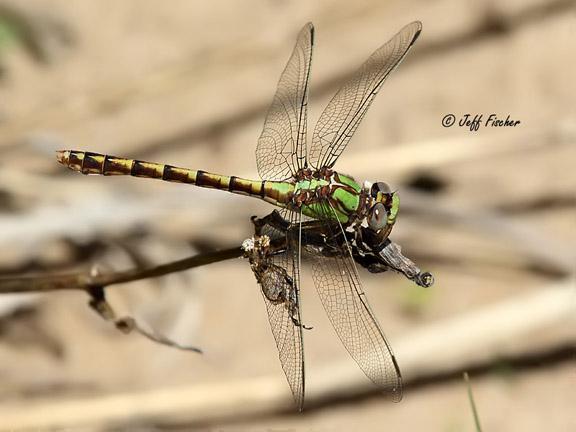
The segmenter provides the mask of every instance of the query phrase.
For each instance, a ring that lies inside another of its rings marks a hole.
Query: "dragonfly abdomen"
[[[168,165],[118,157],[96,153],[72,150],[57,151],[57,160],[72,170],[87,175],[102,175],[106,176],[119,175],[126,175],[195,185],[200,187],[224,190],[235,193],[259,198],[276,205],[283,206],[289,201],[293,187],[292,183],[269,181],[256,181],[233,176],[228,176],[210,173],[200,170],[195,170]]]
[[[70,169],[86,175],[102,175],[106,176],[119,175],[129,175],[135,177],[151,178],[183,183],[196,184],[197,180],[197,171],[181,168],[177,168],[169,165],[147,162],[133,159],[129,159],[89,152],[71,150],[57,151],[57,158],[60,163],[66,166]]]

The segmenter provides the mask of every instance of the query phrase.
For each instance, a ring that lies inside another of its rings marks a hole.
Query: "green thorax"
[[[328,179],[317,179],[315,178],[302,180],[296,183],[294,189],[294,196],[296,200],[300,196],[305,198],[302,204],[302,213],[310,217],[317,218],[327,217],[331,219],[337,219],[342,223],[348,223],[353,215],[357,213],[360,203],[360,198],[361,186],[350,177],[337,173],[333,173]],[[318,195],[327,197],[319,200]],[[326,202],[326,200],[332,205],[330,207]]]

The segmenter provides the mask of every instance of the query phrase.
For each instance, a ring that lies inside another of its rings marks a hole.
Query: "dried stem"
[[[106,287],[111,285],[130,282],[138,280],[161,276],[190,269],[201,266],[242,256],[242,249],[237,247],[218,251],[200,254],[180,260],[149,268],[139,269],[132,269],[124,271],[91,275],[84,273],[30,276],[22,277],[0,278],[0,294],[34,292],[46,292],[60,290],[89,290],[94,287]]]

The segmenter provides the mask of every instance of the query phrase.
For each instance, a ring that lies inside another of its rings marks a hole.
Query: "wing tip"
[[[304,408],[305,392],[304,387],[304,383],[302,380],[302,387],[300,388],[296,387],[296,388],[291,385],[293,384],[289,382],[290,390],[292,394],[294,402],[299,413],[303,412]]]
[[[401,381],[398,381],[397,385],[392,389],[392,391],[390,395],[391,400],[395,403],[398,403],[402,401],[403,397],[403,389]]]
[[[406,25],[405,28],[411,27],[415,27],[414,34],[411,44],[412,44],[417,40],[420,35],[422,31],[422,22],[418,20],[416,20]]]
[[[304,401],[303,400],[295,402],[297,403],[297,408],[299,413],[302,413],[304,410]]]
[[[310,45],[314,45],[315,35],[315,30],[314,26],[312,22],[307,22],[303,27],[301,30],[301,34],[305,32],[309,34],[310,40]]]

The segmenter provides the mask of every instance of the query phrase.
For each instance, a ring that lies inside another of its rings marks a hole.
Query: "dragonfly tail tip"
[[[68,163],[70,152],[69,150],[60,150],[56,151],[56,157],[58,162],[65,165]]]

